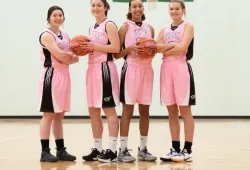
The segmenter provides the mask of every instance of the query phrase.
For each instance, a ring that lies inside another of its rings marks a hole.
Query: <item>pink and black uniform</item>
[[[161,68],[161,88],[161,101],[162,105],[167,105],[167,106],[175,104],[182,106],[196,105],[195,87],[193,74],[191,66],[188,62],[193,56],[193,39],[190,44],[187,51],[183,53],[173,55],[163,56],[163,62]],[[186,23],[188,22],[184,21],[178,26],[166,26],[164,33],[163,42],[166,44],[173,42],[180,43],[183,41],[184,35],[184,31]]]
[[[120,101],[125,104],[133,105],[137,103],[145,105],[150,105],[152,100],[152,96],[153,84],[154,74],[151,63],[152,63],[152,58],[143,58],[136,52],[132,51],[132,52],[128,54],[125,58],[124,64],[122,68],[121,76],[120,91]],[[143,22],[137,23],[129,20],[123,24],[128,24],[128,29],[125,38],[124,45],[124,49],[134,44],[136,44],[136,40],[141,37],[152,37],[152,33],[149,25]]]
[[[119,105],[119,81],[118,74],[116,66],[113,62],[113,54],[109,53],[105,53],[100,51],[95,50],[89,54],[88,63],[89,66],[87,71],[86,82],[87,97],[88,107],[101,108],[105,108],[114,107]],[[110,44],[107,33],[106,28],[107,23],[112,21],[105,19],[100,25],[94,24],[90,27],[90,32],[89,36],[91,41],[96,44],[106,45]]]
[[[42,34],[46,32],[52,35],[56,41],[59,48],[64,51],[69,51],[69,42],[70,40],[67,34],[62,31],[61,30],[60,35],[56,35],[54,32],[49,29],[47,29],[40,35],[39,40],[41,45],[40,50],[40,58],[43,69],[39,83],[39,108],[40,112],[48,112],[57,113],[66,112],[70,111],[70,103],[71,87],[71,83],[69,69],[69,65],[63,63],[56,59],[56,57],[52,55],[48,49],[41,43],[41,38]]]

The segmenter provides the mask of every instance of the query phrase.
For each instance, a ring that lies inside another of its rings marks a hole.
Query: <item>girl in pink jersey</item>
[[[89,55],[88,62],[88,67],[86,79],[87,100],[89,109],[89,114],[91,119],[91,123],[94,140],[94,147],[89,155],[83,156],[82,158],[87,161],[91,161],[98,160],[102,162],[113,162],[117,161],[117,153],[116,148],[119,125],[118,118],[116,113],[115,106],[119,106],[119,82],[117,70],[115,65],[113,62],[113,54],[119,52],[120,47],[119,36],[117,28],[115,24],[107,18],[107,14],[110,7],[106,0],[91,0],[91,11],[97,22],[90,27],[89,32],[90,42],[84,43],[83,47],[87,50],[92,51]],[[103,125],[101,117],[101,107],[104,112],[106,116],[108,121],[109,133],[109,146],[105,153],[103,152],[102,147],[102,143]]]
[[[169,4],[169,13],[173,21],[172,24],[161,29],[157,40],[160,44],[159,45],[159,52],[163,53],[163,62],[161,68],[161,104],[166,105],[169,113],[169,122],[172,141],[172,147],[167,155],[160,158],[163,161],[192,161],[191,152],[194,130],[194,121],[192,115],[191,109],[191,105],[195,105],[196,101],[195,92],[194,79],[191,66],[188,62],[192,57],[193,53],[193,47],[194,29],[192,24],[187,22],[182,19],[183,14],[185,14],[185,5],[183,1],[179,0],[171,0]],[[179,115],[179,110],[182,117],[184,121],[185,139],[184,149],[181,152],[180,148],[180,127],[178,115]]]
[[[66,148],[64,147],[63,130],[63,126],[62,121],[64,117],[65,112],[70,111],[70,90],[71,86],[70,83],[69,64],[75,63],[79,61],[79,58],[69,51],[69,38],[60,28],[64,21],[64,12],[59,6],[53,6],[48,9],[47,20],[50,26],[40,35],[39,40],[41,45],[40,52],[40,57],[43,69],[40,80],[39,84],[39,88],[40,106],[39,108],[40,112],[43,112],[43,117],[40,124],[40,136],[42,148],[42,152],[40,162],[55,162],[59,160],[64,161],[72,161],[76,160],[76,157],[71,155],[66,152]],[[54,135],[57,148],[56,158],[50,152],[49,143],[50,131],[52,125],[52,131]]]
[[[122,69],[120,89],[120,100],[123,104],[123,109],[120,126],[120,134],[121,146],[120,151],[118,157],[118,161],[123,162],[133,162],[137,159],[130,155],[127,146],[129,129],[130,121],[133,115],[134,110],[134,106],[137,102],[139,104],[140,122],[140,145],[137,156],[138,160],[147,161],[155,161],[157,158],[149,153],[147,149],[147,139],[149,127],[149,109],[151,102],[152,98],[153,82],[154,75],[152,67],[152,58],[142,58],[140,54],[144,49],[135,45],[138,38],[147,36],[154,38],[154,30],[152,26],[144,22],[145,18],[143,4],[141,0],[129,0],[129,12],[127,16],[128,21],[123,24],[119,31],[120,39],[122,47],[123,47],[121,52],[114,57],[118,58],[124,57],[125,61]]]

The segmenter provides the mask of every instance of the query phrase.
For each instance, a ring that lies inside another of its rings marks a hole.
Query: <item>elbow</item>
[[[114,58],[117,59],[119,59],[119,54],[114,54]]]
[[[119,46],[117,47],[115,47],[114,52],[115,53],[117,54],[120,53],[120,49]]]

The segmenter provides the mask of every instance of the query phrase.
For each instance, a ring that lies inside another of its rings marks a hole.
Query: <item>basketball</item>
[[[142,38],[138,38],[137,41],[136,45],[139,46],[144,47],[144,50],[142,54],[141,54],[143,58],[145,58],[154,57],[157,52],[157,43],[153,38],[149,37],[140,37]]]
[[[70,48],[72,52],[79,56],[84,56],[88,54],[90,52],[85,50],[80,46],[81,44],[81,43],[85,42],[89,42],[88,37],[87,37],[83,35],[78,35],[74,37],[73,37],[70,42]]]

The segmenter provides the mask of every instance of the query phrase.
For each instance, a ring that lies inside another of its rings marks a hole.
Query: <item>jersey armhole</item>
[[[110,22],[114,23],[117,29],[118,29],[117,25],[112,21],[108,21],[105,23],[105,31],[107,34],[106,24],[109,22]]]
[[[42,47],[43,45],[43,48],[47,48],[42,44],[41,40],[41,36],[46,32],[50,34],[54,37],[54,38],[56,42],[56,39],[53,34],[48,31],[45,31],[41,33],[39,37],[39,42]]]

